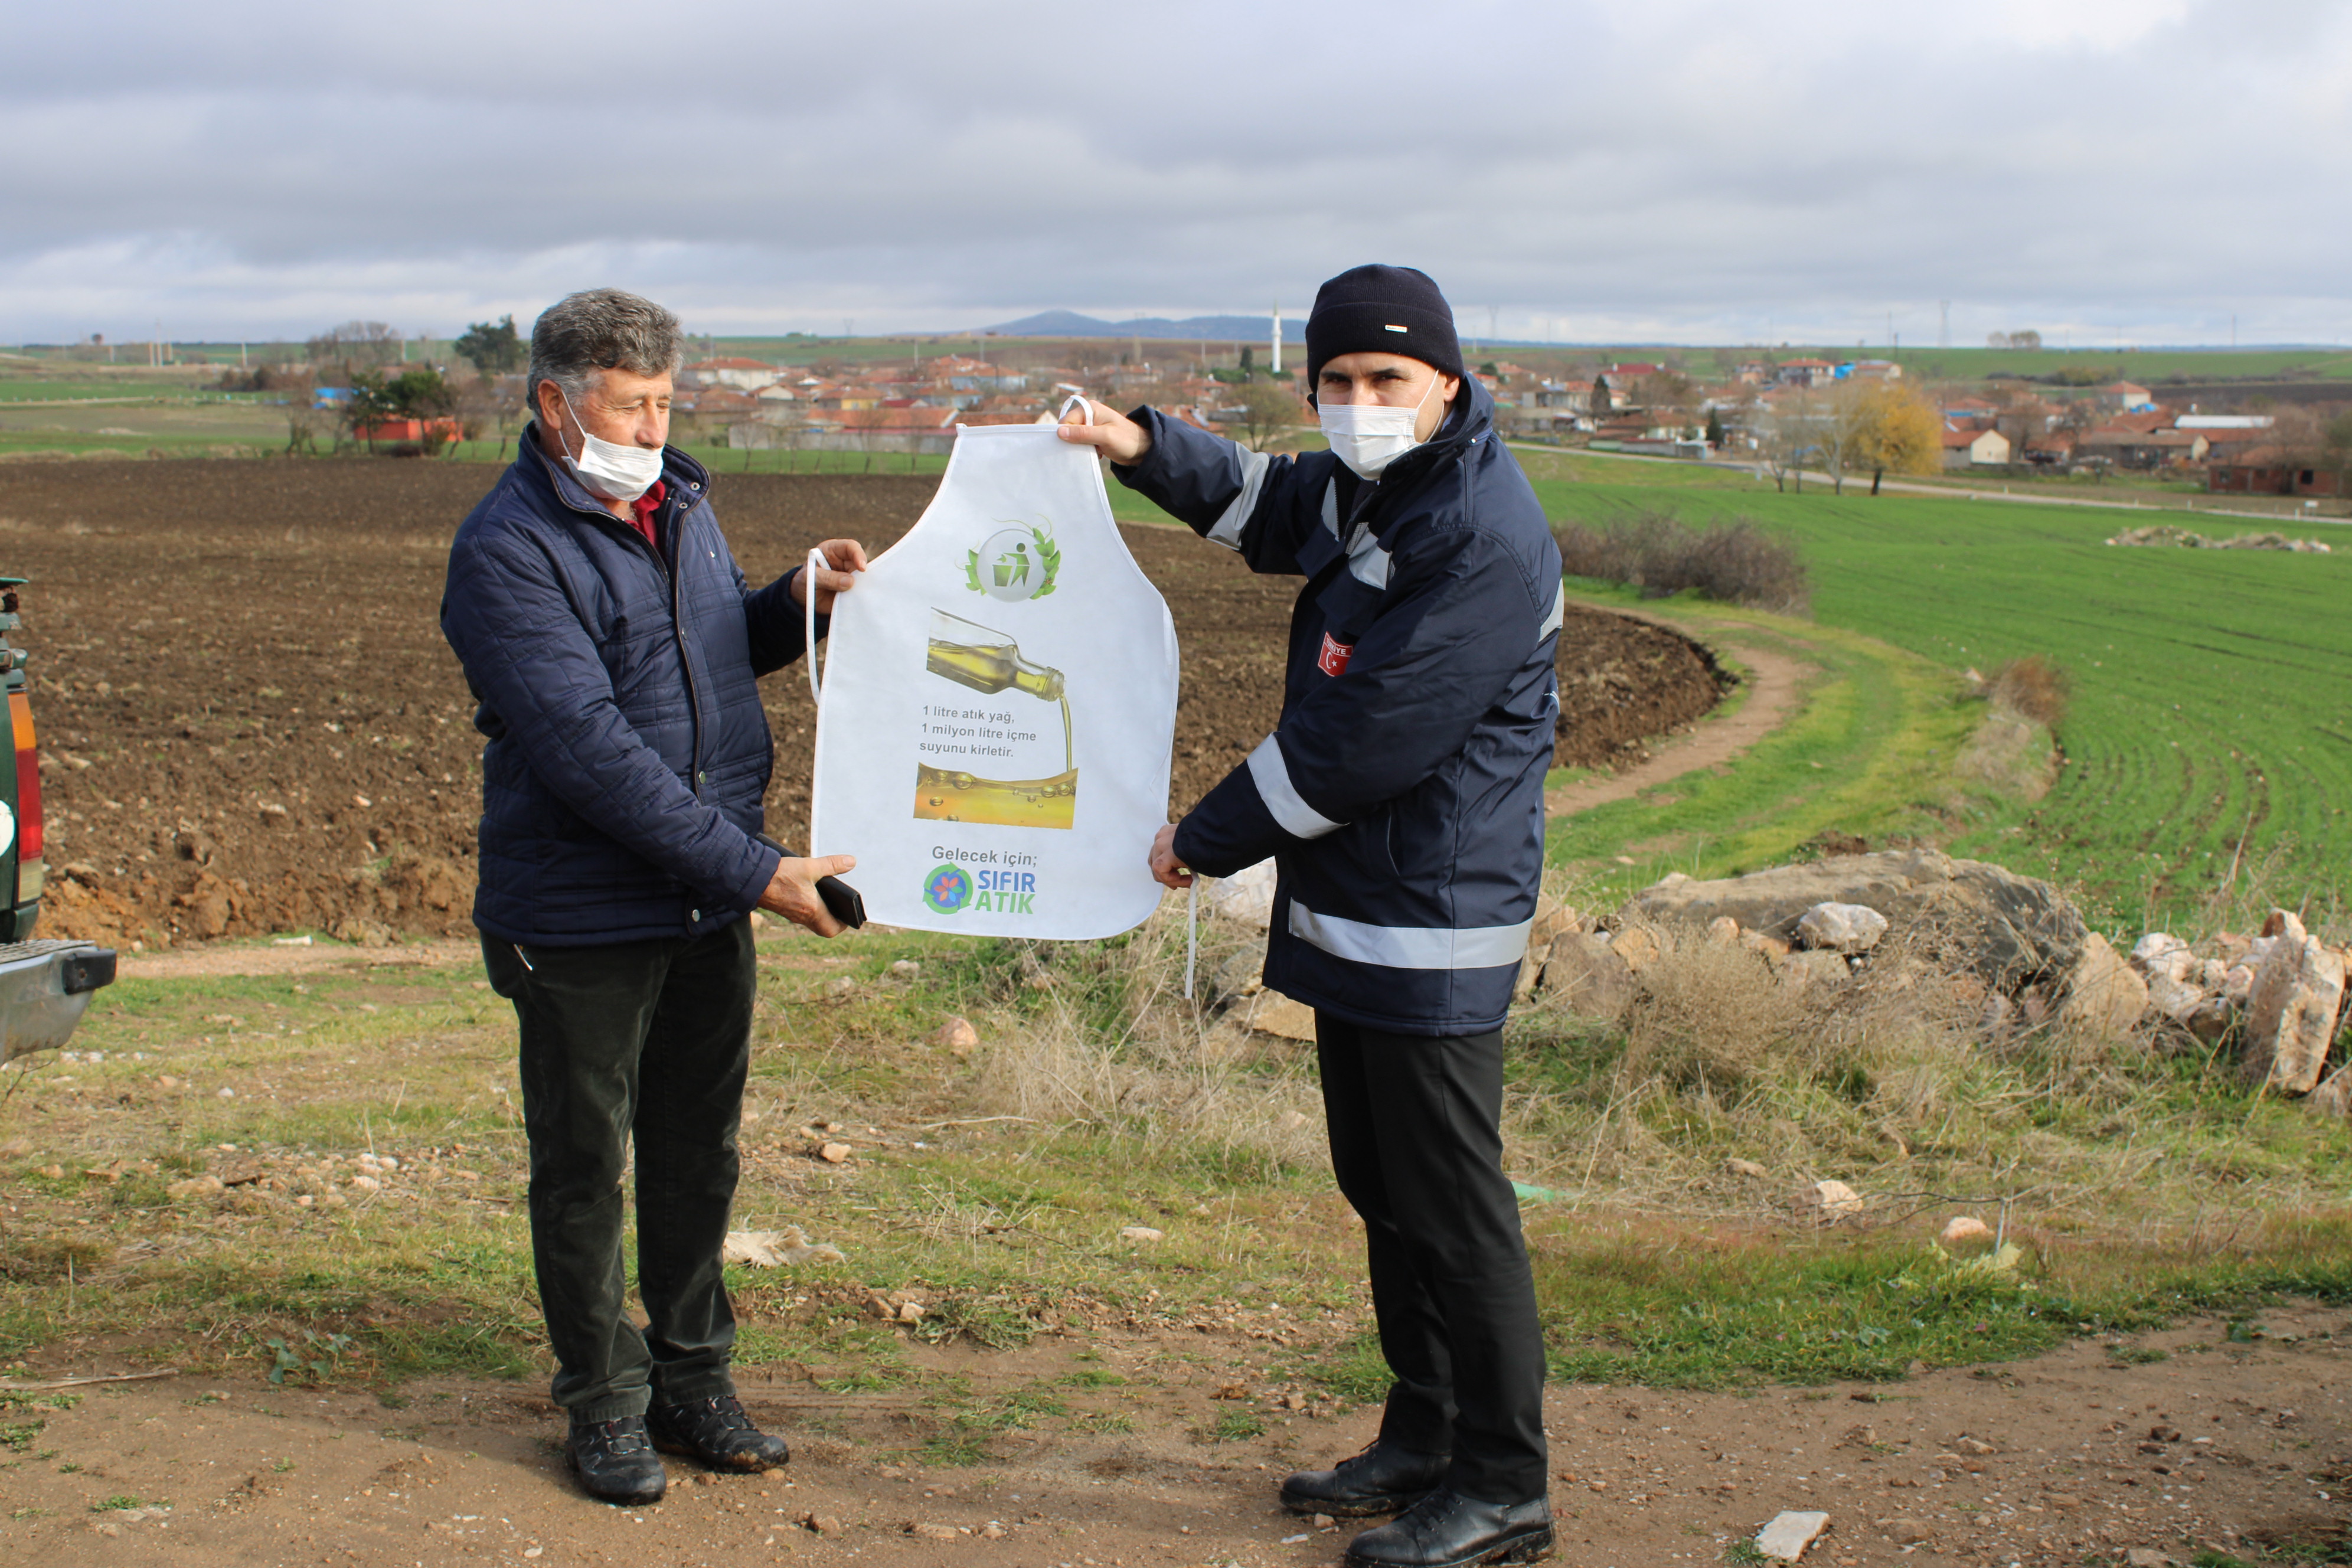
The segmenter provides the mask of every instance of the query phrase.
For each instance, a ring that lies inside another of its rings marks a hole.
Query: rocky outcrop
[[[1717,880],[1682,880],[1637,894],[1629,910],[1649,921],[1701,926],[1727,916],[1744,929],[1783,941],[1800,941],[1800,921],[1821,904],[1864,905],[1896,925],[1927,935],[1998,989],[2011,990],[2035,979],[2055,980],[2071,973],[2080,958],[2087,930],[2073,905],[2047,883],[1983,862],[1951,858],[1930,849],[1838,857]]]

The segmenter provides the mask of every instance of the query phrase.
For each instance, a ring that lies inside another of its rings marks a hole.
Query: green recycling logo
[[[965,566],[968,588],[996,600],[1013,602],[1040,598],[1054,593],[1061,555],[1051,536],[1050,524],[1035,526],[1014,522],[990,535],[980,547],[968,552]]]

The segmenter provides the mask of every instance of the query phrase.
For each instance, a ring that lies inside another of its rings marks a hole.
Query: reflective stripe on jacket
[[[1543,779],[1550,762],[1558,705],[1553,658],[1562,616],[1560,555],[1525,475],[1493,432],[1491,397],[1468,378],[1454,412],[1433,439],[1396,460],[1377,485],[1360,481],[1326,451],[1286,457],[1255,453],[1147,408],[1136,414],[1153,437],[1144,459],[1114,474],[1213,541],[1239,552],[1254,570],[1307,577],[1294,611],[1280,725],[1179,826],[1174,851],[1187,866],[1226,876],[1272,855],[1278,875],[1265,983],[1293,998],[1370,1027],[1423,1036],[1477,1033],[1502,1026],[1537,905],[1543,856]]]
[[[709,933],[749,911],[772,876],[779,857],[758,841],[773,744],[754,678],[787,665],[804,652],[803,613],[791,596],[793,572],[753,592],[736,565],[710,506],[709,472],[675,447],[666,450],[656,549],[541,454],[535,425],[526,431],[517,459],[459,528],[453,543],[440,619],[478,703],[475,723],[487,737],[476,924],[509,942],[568,946]]]

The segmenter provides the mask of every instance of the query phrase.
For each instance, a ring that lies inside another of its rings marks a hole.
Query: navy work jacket
[[[805,652],[803,609],[792,598],[793,572],[753,592],[732,557],[709,502],[710,475],[677,447],[664,450],[665,499],[654,516],[657,550],[541,452],[535,423],[525,433],[517,459],[462,524],[453,542],[440,620],[478,704],[474,722],[487,738],[476,924],[488,935],[515,943],[573,946],[707,934],[744,915],[769,884],[780,857],[757,840],[774,749],[755,680]]]
[[[1470,378],[1436,437],[1393,461],[1376,484],[1360,480],[1330,454],[1261,455],[1147,408],[1134,416],[1152,436],[1146,457],[1116,475],[1212,541],[1239,552],[1255,572],[1304,575],[1291,628],[1280,726],[1180,824],[1173,850],[1187,867],[1224,876],[1272,856],[1278,870],[1265,983],[1295,999],[1365,1026],[1423,1037],[1479,1033],[1502,1026],[1537,907],[1543,858],[1543,788],[1559,714],[1554,655],[1563,616],[1561,558],[1531,486],[1495,433],[1490,395]]]

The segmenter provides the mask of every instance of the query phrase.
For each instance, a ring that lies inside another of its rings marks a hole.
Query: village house
[[[1830,361],[1808,357],[1781,362],[1774,369],[1774,379],[1781,384],[1813,387],[1828,384],[1835,379],[1836,367]]]
[[[2209,447],[2203,433],[2177,430],[2168,424],[2147,424],[2158,416],[2128,416],[2083,433],[2076,449],[2084,459],[2103,459],[2121,468],[2151,469],[2204,459]]]
[[[2274,444],[2238,447],[2229,458],[2218,458],[2208,467],[2208,492],[2328,498],[2345,494],[2344,475],[2337,469],[2318,467]]]
[[[2142,413],[2154,410],[2157,406],[2148,388],[2120,380],[2116,383],[2098,388],[2094,397],[2101,407],[2122,413]]]
[[[747,358],[710,358],[686,365],[677,374],[677,384],[681,388],[731,387],[747,393],[778,381],[779,369],[776,365]]]
[[[1996,428],[1959,424],[1947,419],[1941,431],[1942,462],[1947,468],[1977,466],[2005,466],[2010,462],[2012,449],[2010,438]]]

